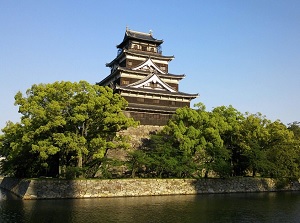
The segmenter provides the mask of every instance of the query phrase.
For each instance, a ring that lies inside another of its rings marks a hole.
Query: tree
[[[98,168],[102,159],[109,148],[114,148],[118,146],[126,146],[125,142],[118,139],[117,132],[131,126],[136,124],[133,120],[125,116],[122,111],[127,106],[127,102],[120,95],[116,94],[109,88],[96,85],[91,85],[83,80],[78,83],[64,82],[56,82],[52,84],[45,84],[33,85],[26,93],[25,98],[20,91],[15,95],[15,104],[19,106],[19,113],[21,113],[21,122],[16,124],[10,123],[2,130],[4,134],[1,138],[1,147],[0,154],[6,157],[4,164],[4,171],[19,176],[38,176],[42,174],[54,176],[58,174],[60,166],[64,169],[73,167],[78,170],[84,170],[85,176],[92,176]],[[28,158],[30,161],[33,157],[32,163],[28,164]]]
[[[259,113],[248,115],[242,124],[241,132],[242,140],[240,144],[243,152],[242,153],[245,157],[245,167],[247,171],[252,172],[254,177],[258,172],[261,176],[277,178],[290,178],[297,179],[300,175],[299,163],[300,153],[298,141],[294,136],[293,132],[289,130],[286,126],[279,121],[271,122]]]
[[[202,176],[202,171],[206,171],[206,176],[209,171],[213,171],[221,176],[228,176],[230,172],[229,158],[229,154],[223,145],[223,142],[220,136],[218,126],[211,117],[209,112],[205,111],[205,107],[203,104],[199,103],[196,110],[187,107],[179,108],[162,131],[156,135],[152,135],[150,141],[150,145],[143,150],[144,154],[140,152],[133,154],[131,162],[136,164],[136,160],[140,162],[140,169],[143,165],[148,173],[153,173],[160,177],[187,177]]]
[[[2,158],[7,158],[2,160],[1,166],[1,170],[4,174],[8,175],[12,175],[20,177],[24,177],[33,175],[37,172],[36,169],[37,162],[36,162],[38,158],[37,154],[33,154],[30,152],[31,148],[28,142],[23,142],[22,138],[24,133],[24,129],[22,125],[18,123],[15,124],[11,122],[8,122],[5,128],[2,130],[4,134],[0,136],[0,144],[1,148],[0,153]]]
[[[267,158],[267,156],[269,133],[267,126],[272,122],[267,119],[262,114],[258,113],[256,114],[246,114],[245,118],[241,124],[240,133],[240,138],[238,142],[239,146],[241,149],[241,154],[244,158],[242,163],[240,163],[245,174],[250,173],[254,176],[258,173],[262,173],[269,169],[272,164],[271,164]]]
[[[239,142],[241,137],[240,132],[241,128],[241,124],[244,119],[244,115],[230,105],[229,107],[224,106],[220,106],[213,109],[211,113],[210,118],[211,122],[215,129],[217,129],[223,142],[224,146],[230,155],[229,161],[231,166],[232,170],[230,175],[237,176],[244,175],[245,168],[243,166],[244,158]]]
[[[294,136],[293,132],[288,129],[284,124],[279,121],[274,121],[276,122],[271,123],[266,127],[269,133],[267,155],[269,162],[273,164],[272,166],[266,174],[272,177],[277,178],[283,178],[298,179],[300,176],[300,153],[299,140]]]
[[[191,177],[197,169],[196,166],[198,165],[194,158],[197,148],[198,142],[201,137],[199,137],[199,131],[193,127],[192,123],[196,122],[199,120],[197,112],[189,108],[179,108],[176,112],[173,117],[161,132],[151,136],[149,140],[140,151],[136,151],[131,154],[131,158],[129,163],[132,168],[135,164],[135,169],[131,169],[133,173],[136,169],[142,170],[145,175],[153,177],[153,176],[162,177]]]
[[[299,140],[300,140],[300,122],[295,121],[293,122],[288,124],[288,129],[292,131],[293,132],[296,139]]]

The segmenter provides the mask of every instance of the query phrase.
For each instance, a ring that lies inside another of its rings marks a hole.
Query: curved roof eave
[[[171,92],[165,91],[151,90],[147,89],[147,90],[137,88],[127,87],[116,86],[116,90],[117,89],[125,91],[138,92],[138,93],[149,94],[161,95],[172,96],[178,96],[180,97],[193,99],[199,97],[199,94],[191,94],[180,92]]]
[[[170,61],[174,59],[175,57],[174,55],[170,56],[157,55],[153,54],[148,54],[147,52],[143,53],[139,53],[144,51],[137,52],[133,52],[128,50],[124,50],[122,51],[126,54],[138,56],[147,57],[151,56],[150,57],[155,59],[166,60]]]
[[[171,77],[175,79],[180,79],[180,80],[186,77],[186,75],[184,74],[172,74],[168,73],[166,74],[158,74],[159,77],[164,77],[169,78]],[[137,70],[133,70],[128,68],[122,67],[118,67],[117,69],[122,71],[126,71],[139,74],[149,75],[149,71]]]

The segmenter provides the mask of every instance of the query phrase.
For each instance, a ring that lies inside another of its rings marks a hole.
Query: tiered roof
[[[112,87],[114,91],[122,95],[129,103],[127,110],[134,116],[139,119],[138,113],[146,113],[150,116],[143,116],[143,122],[151,123],[151,120],[147,122],[145,118],[151,119],[153,113],[159,114],[163,114],[162,117],[169,117],[174,113],[177,108],[190,105],[190,101],[198,96],[198,94],[191,94],[178,91],[179,81],[186,76],[183,74],[172,74],[168,72],[168,64],[175,56],[163,56],[160,50],[160,46],[164,41],[156,39],[152,36],[152,32],[144,33],[126,29],[125,35],[122,42],[117,47],[119,50],[117,57],[105,65],[111,68],[111,73],[105,78],[97,84]],[[164,122],[158,118],[157,123],[162,124],[166,124],[166,118]]]
[[[143,42],[147,42],[154,43],[158,45],[162,44],[163,42],[163,40],[160,40],[156,39],[152,36],[152,32],[146,33],[130,30],[127,27],[126,30],[125,35],[123,39],[123,41],[116,47],[122,49],[124,45],[129,39],[142,41]]]
[[[136,52],[134,52],[124,49],[118,55],[115,59],[108,63],[106,63],[107,68],[108,67],[111,67],[114,63],[122,58],[122,57],[127,56],[132,56],[145,57],[145,58],[150,56],[153,59],[157,59],[170,62],[172,60],[176,57],[172,56],[166,56],[154,54],[148,55],[150,54],[142,51]]]

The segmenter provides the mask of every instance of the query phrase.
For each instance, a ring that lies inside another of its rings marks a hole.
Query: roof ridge
[[[139,31],[132,30],[128,28],[126,28],[126,33],[129,32],[133,32],[134,33],[147,35],[152,36],[152,32],[150,29],[149,33],[147,33]]]

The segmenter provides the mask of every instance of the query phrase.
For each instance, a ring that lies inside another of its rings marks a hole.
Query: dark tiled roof
[[[138,88],[130,87],[116,86],[116,89],[123,90],[123,91],[127,91],[139,93],[152,94],[159,95],[172,96],[176,96],[185,98],[189,98],[193,99],[199,96],[199,94],[192,94],[181,92],[173,92],[160,90],[148,89]]]
[[[142,51],[134,52],[127,50],[122,50],[122,51],[115,59],[108,63],[106,63],[107,68],[108,67],[112,66],[114,62],[119,60],[122,56],[126,55],[141,56],[145,58],[152,58],[162,60],[170,61],[174,59],[174,56],[166,56],[155,54],[150,55],[149,53]]]
[[[151,42],[155,43],[159,45],[164,42],[162,41],[164,40],[160,40],[156,39],[152,36],[152,32],[146,33],[135,31],[127,29],[125,33],[125,35],[123,41],[118,45],[116,46],[121,49],[124,43],[127,39],[134,39],[142,41]]]
[[[157,54],[153,54],[149,55],[150,54],[146,51],[135,51],[135,52],[127,50],[124,50],[124,53],[131,55],[142,56],[153,58],[160,59],[168,60],[170,61],[174,59],[176,57],[172,56],[166,56]]]
[[[165,74],[157,73],[157,76],[162,77],[166,77],[178,79],[182,79],[186,76],[183,74],[171,74],[169,73]],[[138,73],[146,75],[149,75],[149,71],[139,70],[133,70],[129,68],[123,67],[118,67],[118,70],[126,71],[134,73]]]
[[[151,32],[149,33],[138,32],[136,31],[131,30],[127,30],[125,34],[125,36],[126,34],[128,38],[129,37],[145,40],[151,41],[155,41],[158,40],[153,37]]]

